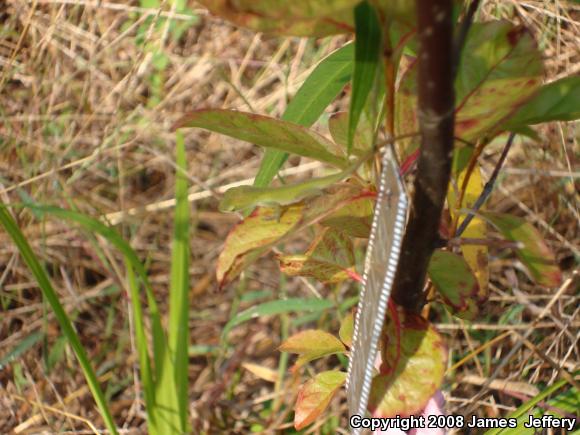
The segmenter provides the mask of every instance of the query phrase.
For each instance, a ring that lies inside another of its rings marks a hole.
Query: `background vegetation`
[[[167,312],[175,199],[175,136],[170,126],[186,112],[201,107],[237,108],[280,117],[288,101],[317,61],[346,42],[346,36],[315,40],[267,37],[218,20],[193,2],[145,0],[113,3],[84,0],[9,0],[0,4],[0,195],[5,204],[31,203],[52,204],[106,219],[118,228],[145,262],[162,312]],[[287,356],[276,349],[284,337],[308,325],[338,332],[338,312],[344,314],[355,289],[345,285],[330,291],[302,279],[285,280],[272,257],[265,257],[238,282],[218,291],[215,281],[215,261],[227,232],[238,219],[218,212],[216,197],[225,185],[254,176],[262,154],[256,147],[198,130],[186,130],[185,142],[192,228],[189,243],[190,414],[195,431],[291,430],[296,388],[301,380],[287,371]],[[490,208],[519,215],[534,223],[555,253],[565,277],[559,292],[531,285],[518,259],[500,247],[491,248],[491,301],[482,322],[466,325],[441,312],[433,314],[440,332],[445,333],[451,358],[445,388],[449,411],[501,416],[554,382],[561,368],[573,373],[578,367],[578,260],[579,256],[578,123],[541,126],[539,144],[518,137],[502,172]],[[128,300],[129,285],[121,254],[105,239],[58,219],[42,217],[29,210],[15,209],[14,217],[43,264],[84,345],[96,370],[118,428],[145,433],[145,417],[137,368],[137,345],[131,338],[134,324]],[[6,232],[0,232],[0,432],[24,433],[67,431],[87,432],[104,426],[78,365],[34,279]],[[484,1],[479,18],[505,18],[530,25],[544,54],[548,80],[580,73],[580,6],[570,1]],[[272,306],[223,336],[223,327],[247,307],[284,297],[309,298],[321,293],[339,308],[335,311],[296,305],[293,314],[271,315],[277,308]],[[345,428],[345,401],[335,400],[329,412],[313,428],[333,433]],[[290,175],[317,173],[319,166],[292,157]],[[486,148],[482,159],[490,174],[504,141]],[[521,350],[507,358],[516,337],[534,328]],[[298,250],[308,246],[308,233],[285,247]],[[484,392],[478,387],[502,364],[503,368]],[[345,110],[349,102],[344,97],[326,111]],[[336,358],[316,362],[318,372],[326,365],[340,365]],[[325,115],[318,124],[322,133],[327,134]]]

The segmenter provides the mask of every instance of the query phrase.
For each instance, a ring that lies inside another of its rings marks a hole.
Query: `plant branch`
[[[414,185],[414,194],[409,221],[403,243],[393,291],[394,301],[410,312],[419,313],[425,302],[425,296],[422,291],[430,258],[439,237],[438,230],[450,177],[452,152],[454,141],[454,109],[455,99],[452,73],[454,60],[453,37],[452,0],[416,0],[418,37],[420,45],[418,64],[418,114],[421,136],[421,150],[418,162],[418,170]]]
[[[445,246],[453,247],[457,247],[465,245],[473,245],[484,246],[503,249],[522,249],[523,245],[521,242],[515,242],[510,240],[496,239],[467,238],[461,238],[457,237],[446,241]]]
[[[477,212],[485,202],[493,190],[494,185],[501,168],[505,162],[508,153],[512,145],[515,135],[514,133],[511,133],[499,159],[490,178],[487,183],[486,183],[482,192],[474,204],[472,209],[465,218],[457,230],[455,235],[458,237],[463,233]]]
[[[480,0],[472,0],[462,22],[459,32],[454,42],[453,78],[455,79],[459,67],[461,55],[464,45],[476,12],[479,6]]]

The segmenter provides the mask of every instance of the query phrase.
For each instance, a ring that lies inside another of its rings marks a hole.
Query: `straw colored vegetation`
[[[17,205],[34,203],[56,205],[113,223],[145,263],[161,313],[167,312],[175,199],[175,136],[170,126],[186,112],[195,108],[225,107],[278,116],[315,63],[348,40],[344,36],[317,40],[263,36],[214,18],[196,3],[167,0],[100,1],[86,0],[6,0],[0,3],[0,192],[33,250],[41,261],[88,354],[120,433],[146,433],[146,422],[128,284],[122,256],[107,239],[61,219],[38,215]],[[554,252],[564,277],[562,287],[551,290],[534,285],[514,255],[500,246],[490,248],[491,298],[484,316],[469,326],[442,312],[432,311],[432,318],[448,341],[450,360],[444,388],[448,411],[487,416],[503,415],[578,368],[580,223],[578,123],[542,125],[539,144],[519,138],[502,172],[488,208],[521,216],[534,224]],[[306,324],[337,333],[340,319],[335,315],[303,314],[260,316],[235,328],[224,338],[221,329],[239,312],[258,303],[287,297],[324,297],[340,303],[355,295],[355,286],[320,287],[302,279],[285,279],[269,255],[247,270],[242,279],[218,291],[215,279],[215,260],[236,217],[216,210],[223,186],[252,178],[258,167],[261,149],[195,128],[184,132],[191,213],[189,279],[189,414],[194,432],[222,433],[292,429],[292,411],[300,378],[287,371],[287,356],[276,350],[285,335],[299,331]],[[105,427],[80,368],[35,280],[6,231],[0,231],[0,433],[92,433]],[[479,19],[503,17],[530,26],[545,56],[547,81],[580,73],[580,5],[562,1],[484,1]],[[346,402],[335,399],[325,417],[314,424],[313,429],[339,434],[346,426]],[[292,157],[288,165],[292,176],[320,171],[318,166]],[[489,176],[504,142],[488,147],[481,159]],[[315,362],[319,370],[340,365],[338,358]],[[307,246],[310,234],[286,242],[297,248]],[[326,112],[347,108],[347,98],[342,98]],[[327,135],[324,116],[317,125]]]

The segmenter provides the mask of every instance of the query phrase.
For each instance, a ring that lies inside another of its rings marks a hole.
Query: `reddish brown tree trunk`
[[[452,158],[454,129],[454,108],[455,100],[453,82],[453,68],[454,62],[452,0],[416,0],[418,37],[420,45],[418,64],[418,114],[421,136],[421,148],[409,222],[404,239],[393,292],[395,302],[411,312],[420,312],[425,302],[423,291],[429,261],[439,238],[438,231],[450,176]]]

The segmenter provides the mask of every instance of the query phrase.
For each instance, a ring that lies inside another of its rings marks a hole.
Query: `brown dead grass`
[[[316,42],[295,38],[272,38],[234,27],[191,5],[199,17],[178,39],[173,37],[167,25],[156,25],[163,16],[182,24],[188,17],[174,12],[168,0],[158,9],[146,10],[133,3],[80,0],[9,0],[0,4],[0,139],[0,194],[6,203],[19,203],[28,196],[39,202],[74,207],[93,216],[108,215],[149,264],[149,270],[163,311],[168,282],[173,186],[173,136],[169,127],[183,112],[200,107],[226,107],[279,115],[314,63],[346,40],[343,36]],[[504,415],[544,386],[578,369],[578,251],[579,247],[578,124],[556,124],[541,128],[542,144],[520,143],[511,155],[491,208],[514,213],[533,221],[555,251],[566,280],[560,291],[533,286],[515,257],[498,250],[491,252],[492,295],[487,317],[471,326],[438,317],[439,328],[446,336],[453,362],[481,351],[483,357],[469,359],[449,373],[445,387],[449,411],[489,416]],[[281,431],[291,427],[291,410],[299,380],[288,374],[278,388],[242,367],[248,361],[277,371],[281,328],[279,318],[261,318],[233,331],[229,346],[219,349],[220,334],[242,292],[267,289],[275,299],[280,293],[303,297],[311,294],[302,281],[283,282],[271,257],[250,270],[242,283],[217,293],[212,271],[224,238],[236,218],[217,213],[213,192],[222,185],[254,176],[261,153],[253,146],[197,131],[188,131],[186,137],[196,229],[192,240],[190,333],[192,344],[213,346],[210,351],[190,357],[191,413],[196,433],[246,433],[252,426]],[[0,433],[90,433],[103,426],[71,351],[58,352],[60,332],[34,281],[5,233],[0,235],[0,356],[7,354],[30,335],[40,330],[46,337],[0,371]],[[111,398],[116,422],[126,433],[145,433],[145,417],[139,391],[120,257],[108,244],[54,219],[40,225],[28,212],[18,213],[18,222],[44,262],[68,312],[76,315],[75,325]],[[483,7],[483,16],[503,17],[531,25],[545,53],[549,80],[580,71],[580,7],[552,1],[501,2],[488,0]],[[345,401],[335,400],[326,418],[314,425],[317,432],[333,415],[345,429]],[[483,165],[491,172],[499,147],[490,147]],[[320,319],[318,326],[336,332],[337,320]],[[165,54],[167,66],[158,71],[153,52]],[[318,369],[338,363],[332,359],[314,364]],[[352,295],[353,289],[343,288],[335,297]],[[492,375],[494,380],[484,391],[479,388]],[[527,341],[511,355],[525,333]]]

